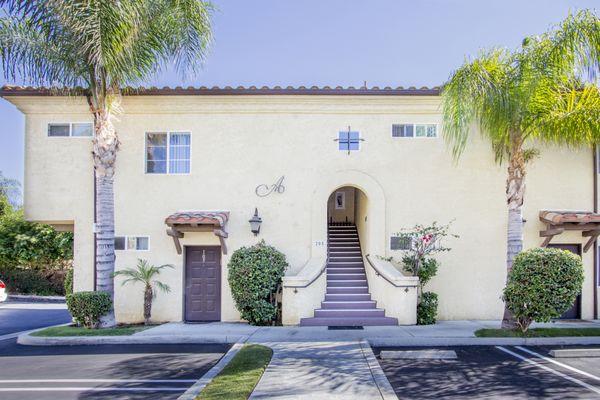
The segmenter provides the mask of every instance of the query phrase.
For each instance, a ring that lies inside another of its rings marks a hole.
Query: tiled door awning
[[[229,211],[179,211],[169,216],[165,219],[165,223],[168,227],[167,234],[173,238],[177,253],[182,255],[182,248],[179,239],[184,237],[185,232],[213,232],[219,238],[223,254],[227,254],[227,249],[225,240],[228,236],[226,229],[226,224],[229,218]]]
[[[539,214],[540,221],[546,224],[546,230],[540,231],[540,236],[545,238],[540,247],[545,247],[549,244],[553,237],[569,230],[574,231],[581,231],[583,237],[589,238],[583,249],[585,253],[590,249],[597,238],[600,234],[600,214],[587,211],[570,211],[542,210]]]

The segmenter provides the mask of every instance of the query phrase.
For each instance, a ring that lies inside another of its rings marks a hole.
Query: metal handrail
[[[327,265],[327,260],[326,260],[323,266],[317,275],[311,279],[308,283],[299,285],[290,284],[286,284],[282,285],[285,287],[292,288],[305,288],[309,286],[321,276],[326,269]]]
[[[368,263],[375,272],[376,276],[380,276],[384,278],[387,282],[391,284],[395,287],[404,287],[409,285],[401,284],[397,284],[393,282],[389,279],[374,265],[370,259],[370,255],[368,254],[364,256],[367,259]]]

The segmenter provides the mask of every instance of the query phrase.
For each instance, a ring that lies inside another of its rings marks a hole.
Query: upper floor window
[[[93,123],[49,123],[48,126],[48,136],[51,137],[93,137]]]
[[[337,142],[338,141],[339,150],[344,151],[350,152],[351,151],[355,151],[359,150],[359,144],[361,140],[360,135],[358,131],[347,131],[339,131]]]
[[[437,124],[392,124],[392,137],[426,137],[433,138],[437,137]]]
[[[190,172],[190,157],[191,137],[190,133],[174,132],[159,132],[155,133],[146,133],[146,173],[157,174],[186,174]]]

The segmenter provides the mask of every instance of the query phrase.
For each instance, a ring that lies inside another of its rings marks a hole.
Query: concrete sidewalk
[[[243,323],[217,323],[197,324],[169,323],[137,333],[133,337],[167,336],[172,337],[203,337],[214,340],[219,337],[228,337],[231,341],[244,340],[257,343],[278,342],[321,341],[354,341],[367,340],[371,345],[380,346],[430,346],[482,344],[511,344],[515,339],[520,342],[524,340],[549,340],[558,338],[533,338],[529,339],[513,338],[476,338],[474,332],[479,329],[486,328],[496,328],[500,327],[500,321],[483,321],[468,320],[464,321],[441,321],[434,325],[422,326],[396,326],[366,327],[362,330],[330,330],[326,327],[256,327]],[[564,328],[587,327],[600,327],[600,321],[580,321],[576,322],[558,322],[542,324],[533,324],[532,327],[549,327]],[[587,343],[591,340],[600,343],[600,337],[590,338],[572,338]]]
[[[397,398],[376,361],[376,366],[369,363],[367,356],[364,352],[372,352],[367,344],[365,349],[358,341],[345,341],[341,342],[280,342],[264,344],[272,348],[274,352],[272,360],[249,399],[255,400],[272,399],[282,400],[301,399],[361,399],[370,400],[393,399]],[[379,373],[372,369],[379,369]]]
[[[500,321],[484,321],[466,320],[464,321],[441,321],[434,325],[424,326],[394,326],[366,327],[362,330],[330,330],[326,327],[254,327],[244,323],[212,323],[200,324],[168,323],[127,336],[36,337],[28,335],[19,336],[18,343],[26,345],[84,345],[107,344],[180,344],[235,343],[241,341],[260,343],[284,342],[357,341],[366,340],[373,346],[459,346],[482,345],[577,345],[600,344],[600,336],[590,337],[508,338],[479,338],[474,335],[475,330],[486,328],[499,328]],[[560,322],[541,324],[533,324],[533,327],[553,327],[560,328],[593,327],[600,328],[600,321]]]

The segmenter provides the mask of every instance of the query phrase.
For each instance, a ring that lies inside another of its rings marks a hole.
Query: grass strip
[[[596,327],[590,327],[588,328],[537,328],[529,329],[527,332],[523,333],[517,330],[495,329],[480,329],[475,332],[475,337],[554,337],[579,337],[600,336],[600,328]]]
[[[272,350],[268,347],[253,344],[246,345],[240,350],[226,367],[205,387],[195,400],[246,400],[251,394],[271,359],[272,355]]]
[[[120,336],[131,335],[149,328],[153,326],[131,325],[125,325],[123,326],[118,326],[114,328],[90,329],[74,326],[62,326],[52,327],[31,333],[31,336],[42,337],[58,337],[81,336]]]

